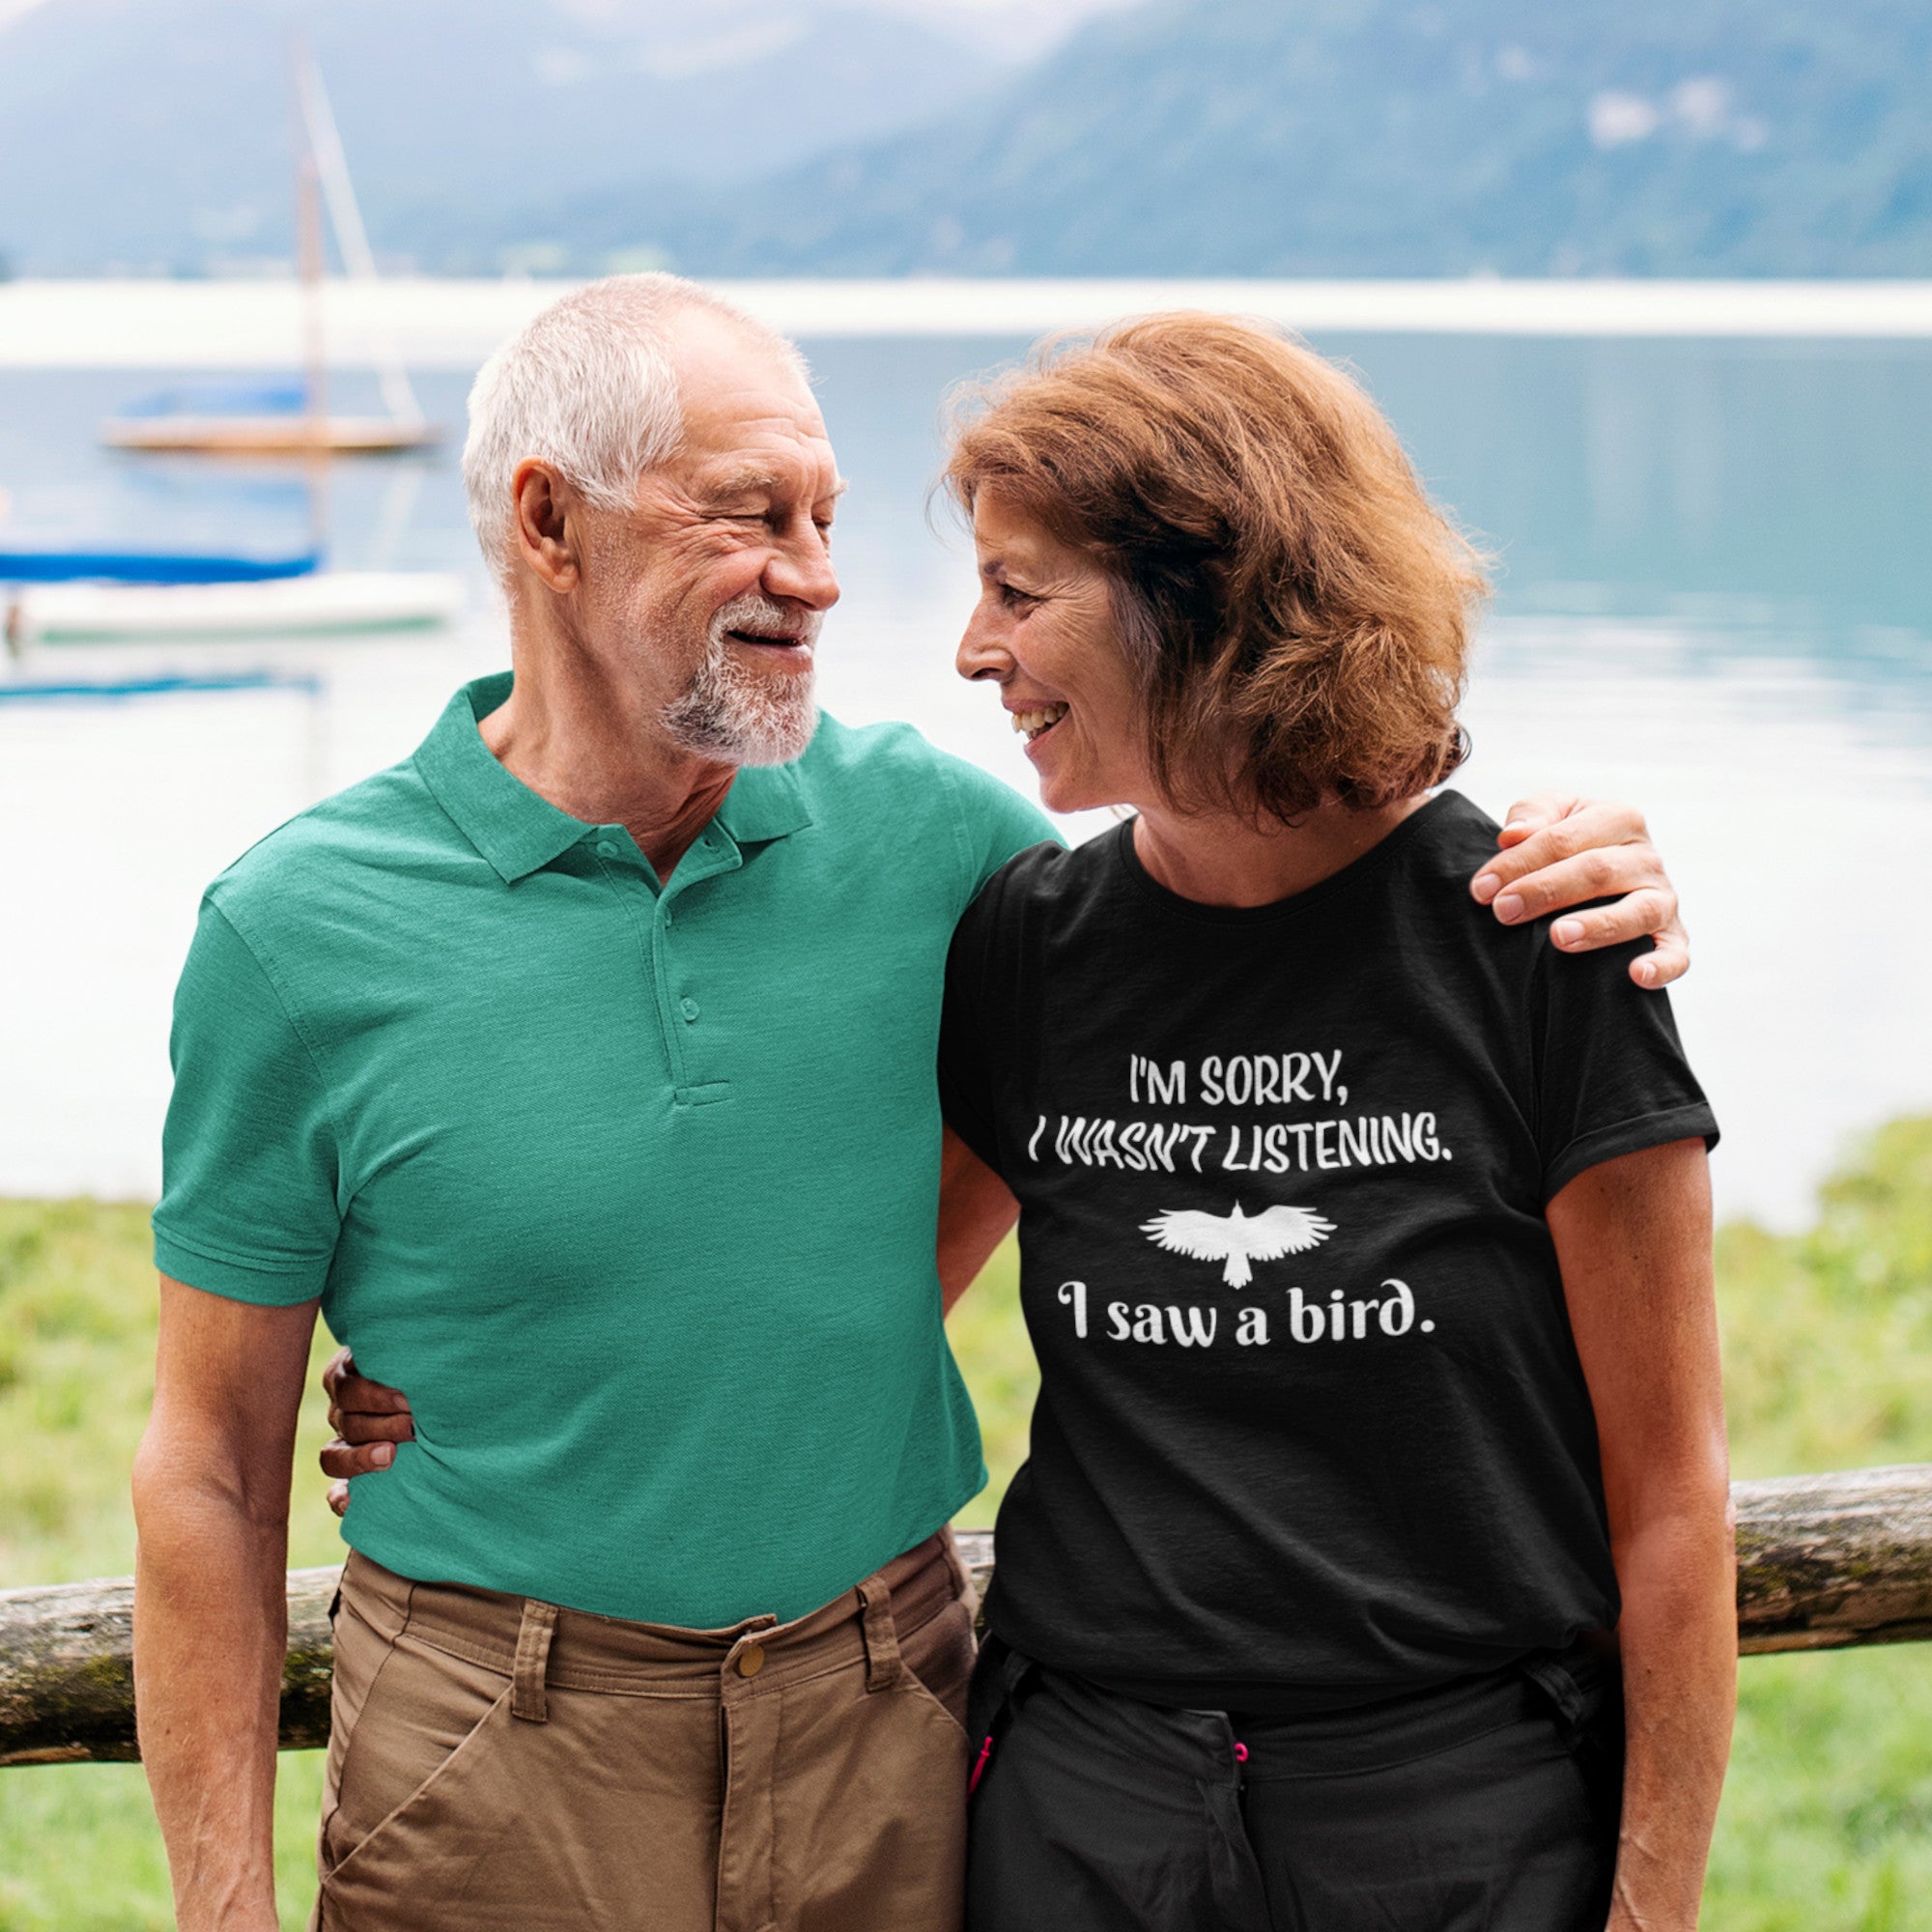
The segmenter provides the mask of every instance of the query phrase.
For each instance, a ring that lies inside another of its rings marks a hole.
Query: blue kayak
[[[236,557],[198,554],[169,554],[106,552],[0,551],[0,583],[99,582],[150,584],[254,582],[291,579],[315,574],[322,560],[318,552],[281,558]]]

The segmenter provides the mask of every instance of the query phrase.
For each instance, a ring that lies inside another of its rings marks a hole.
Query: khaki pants
[[[822,1608],[786,1626],[765,1615],[724,1631],[696,1632],[606,1619],[461,1585],[413,1583],[352,1553],[336,1611],[332,1722],[320,1844],[316,1932],[955,1932],[961,1922],[967,1755],[962,1718],[973,1655],[971,1587],[948,1533],[940,1533]]]

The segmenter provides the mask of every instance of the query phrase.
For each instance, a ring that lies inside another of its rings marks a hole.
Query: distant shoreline
[[[1204,307],[1263,315],[1309,333],[1400,333],[1640,338],[1932,339],[1932,281],[1499,280],[916,279],[718,281],[712,285],[784,331],[802,338],[1023,337],[1160,308]],[[289,368],[298,359],[301,333],[293,282],[152,280],[16,281],[0,285],[0,369],[253,370]],[[397,279],[373,287],[331,282],[325,297],[330,361],[340,367],[373,366],[389,340],[414,369],[467,371],[571,281]]]

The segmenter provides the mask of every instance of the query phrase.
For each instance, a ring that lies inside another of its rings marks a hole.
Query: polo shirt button
[[[599,839],[596,844],[596,848],[600,855],[609,858],[613,858],[617,856],[618,848],[614,841],[610,839]]]
[[[680,1010],[688,1023],[695,1023],[699,1016],[700,1009],[695,1000],[686,997],[681,1004]]]
[[[753,1678],[763,1668],[766,1659],[762,1646],[753,1644],[745,1648],[739,1655],[736,1667],[743,1678]]]

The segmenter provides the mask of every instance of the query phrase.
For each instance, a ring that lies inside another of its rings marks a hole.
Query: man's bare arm
[[[1499,854],[1481,867],[1471,882],[1471,894],[1504,923],[1518,923],[1559,911],[1570,915],[1552,924],[1551,939],[1560,950],[1577,953],[1654,935],[1655,949],[1631,962],[1631,977],[1638,985],[1655,991],[1690,970],[1690,942],[1680,918],[1676,893],[1640,812],[1623,804],[1548,791],[1512,805],[1498,838]],[[1617,903],[1569,912],[1604,897]]]
[[[1708,1851],[1725,1769],[1734,1713],[1737,1648],[1734,1549],[1711,1257],[1711,1206],[1704,1147],[1690,1140],[1625,1156],[1587,1170],[1553,1198],[1548,1211],[1579,1355],[1595,1408],[1612,1548],[1623,1605],[1619,1627],[1627,1728],[1624,1802],[1609,1932],[1690,1932],[1695,1927]]]
[[[138,1536],[134,1621],[134,1667],[140,1747],[170,1861],[178,1924],[183,1932],[277,1932],[272,1862],[272,1822],[280,1684],[286,1644],[287,1526],[296,1424],[318,1304],[262,1308],[208,1293],[162,1276],[155,1404],[134,1467],[133,1495]]]

